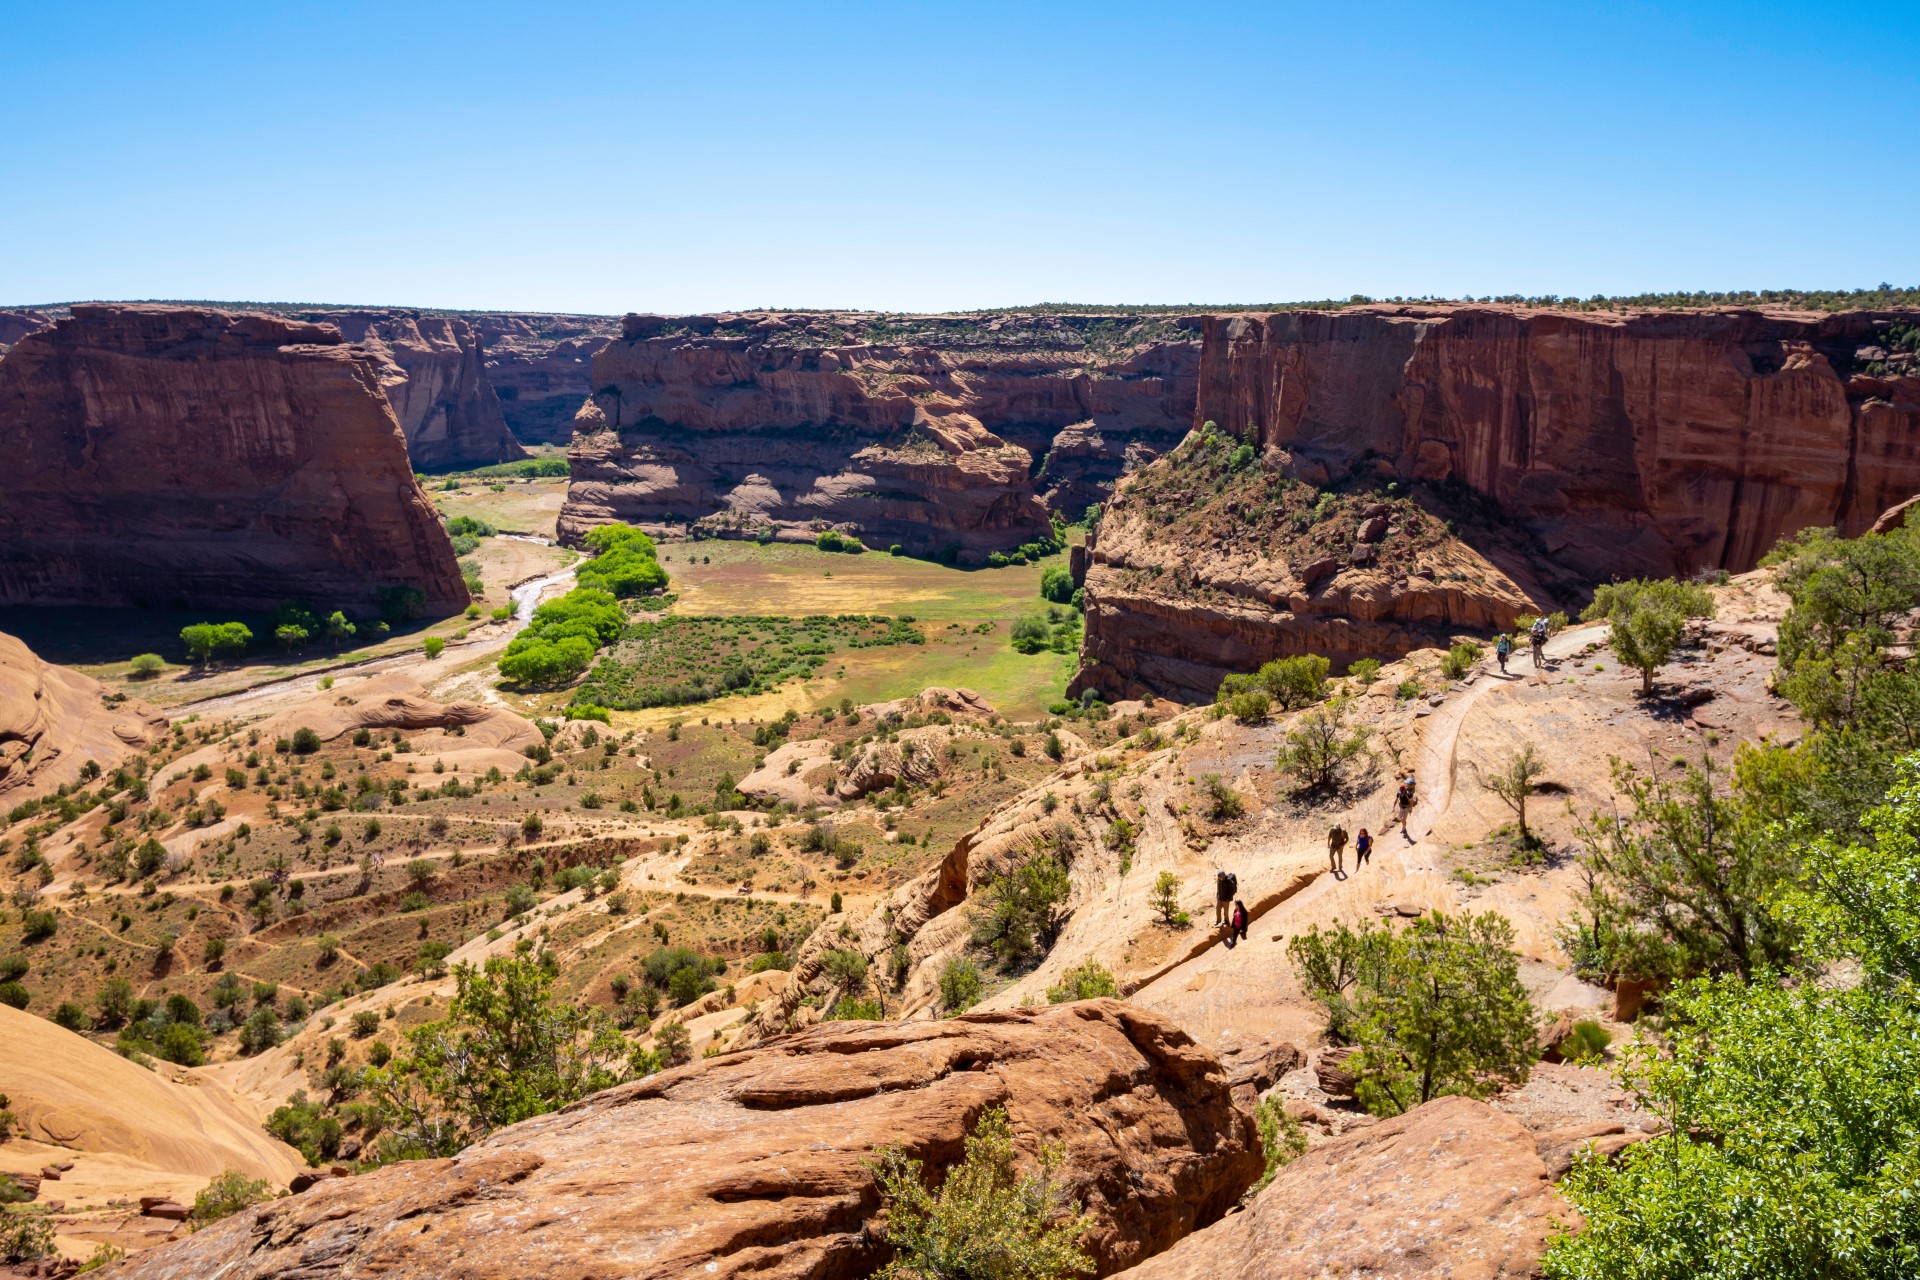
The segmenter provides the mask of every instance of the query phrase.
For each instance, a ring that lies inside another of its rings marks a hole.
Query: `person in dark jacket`
[[[1249,916],[1243,902],[1236,900],[1233,905],[1230,921],[1230,927],[1233,935],[1242,941],[1246,941],[1250,922]]]

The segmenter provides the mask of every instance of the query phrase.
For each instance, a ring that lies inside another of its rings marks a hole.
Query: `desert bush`
[[[1464,642],[1454,644],[1443,658],[1441,664],[1442,673],[1450,680],[1458,680],[1464,677],[1480,657],[1481,650],[1479,645]]]
[[[1306,713],[1288,733],[1276,759],[1279,769],[1293,780],[1297,791],[1303,793],[1335,791],[1343,783],[1350,768],[1368,754],[1368,734],[1364,727],[1348,727],[1346,717],[1350,703],[1344,698],[1337,698]]]
[[[1048,989],[1047,994],[1050,1003],[1056,1004],[1119,995],[1115,976],[1096,960],[1090,958],[1063,974],[1060,983]]]
[[[938,979],[941,1009],[946,1016],[952,1016],[963,1012],[979,1001],[983,993],[983,983],[978,967],[971,959],[960,957],[947,962]]]
[[[224,1218],[272,1198],[272,1186],[264,1180],[251,1179],[239,1171],[227,1170],[213,1178],[196,1196],[189,1218],[190,1227],[196,1231]]]
[[[1008,1280],[1049,1280],[1092,1272],[1093,1260],[1077,1246],[1089,1222],[1081,1206],[1069,1198],[1056,1181],[1064,1149],[1050,1144],[1041,1149],[1032,1172],[1022,1175],[1015,1167],[1012,1127],[1002,1106],[986,1108],[966,1140],[964,1159],[948,1169],[937,1191],[931,1191],[922,1165],[897,1146],[884,1148],[870,1165],[886,1205],[884,1238],[894,1249],[894,1258],[877,1274],[885,1280],[973,1280],[977,1277],[1004,1277]]]

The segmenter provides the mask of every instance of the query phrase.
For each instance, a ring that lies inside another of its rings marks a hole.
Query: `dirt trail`
[[[1367,866],[1356,868],[1351,843],[1345,853],[1345,875],[1334,875],[1322,861],[1307,887],[1281,894],[1268,910],[1257,912],[1247,941],[1232,949],[1214,940],[1189,958],[1170,966],[1132,994],[1132,1001],[1174,1018],[1205,1043],[1222,1048],[1255,1031],[1308,1043],[1317,1036],[1319,1019],[1298,990],[1285,950],[1286,940],[1314,925],[1335,919],[1374,916],[1380,903],[1423,907],[1438,897],[1452,899],[1441,857],[1450,844],[1433,836],[1456,805],[1462,729],[1493,692],[1523,681],[1554,678],[1551,667],[1538,677],[1526,666],[1503,678],[1489,660],[1464,689],[1452,695],[1428,716],[1415,767],[1419,790],[1410,821],[1414,838],[1386,826],[1394,817],[1390,786],[1342,816],[1352,833],[1364,827],[1375,835],[1375,848]],[[1585,628],[1561,633],[1549,642],[1547,656],[1556,665],[1604,635],[1600,630]]]

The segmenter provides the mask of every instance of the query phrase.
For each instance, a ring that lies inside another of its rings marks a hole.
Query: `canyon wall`
[[[592,355],[621,332],[617,317],[510,313],[467,313],[465,319],[479,335],[484,348],[487,374],[507,425],[517,439],[525,444],[567,443],[572,436],[574,415],[592,389]]]
[[[438,514],[413,478],[399,425],[379,384],[383,362],[330,327],[273,316],[164,305],[77,304],[67,320],[21,339],[0,361],[0,446],[9,462],[0,482],[0,603],[265,609],[290,596],[362,611],[375,609],[382,586],[418,587],[433,611],[453,611],[468,599]]]
[[[54,320],[43,312],[31,309],[0,309],[0,355],[4,355],[7,350],[25,336],[49,326]]]
[[[914,555],[950,554],[967,564],[1046,535],[1052,512],[1075,518],[1105,496],[1118,476],[1175,443],[1188,429],[1200,359],[1190,320],[1129,315],[874,316],[815,313],[748,313],[690,317],[627,316],[620,336],[593,356],[593,396],[576,418],[570,494],[560,527],[567,539],[610,519],[655,526],[691,522],[720,535],[813,538],[819,528],[838,527],[879,548],[897,543]]]
[[[1195,446],[1165,466],[1212,467],[1218,486],[1201,491],[1156,467],[1125,486],[1083,562],[1088,608],[1086,667],[1077,686],[1207,697],[1222,675],[1292,653],[1318,651],[1338,660],[1393,656],[1413,643],[1444,643],[1454,631],[1506,626],[1521,611],[1579,604],[1587,587],[1613,578],[1748,569],[1782,536],[1815,525],[1861,533],[1882,510],[1920,490],[1920,373],[1886,359],[1887,336],[1920,316],[1860,311],[1827,315],[1741,311],[1580,314],[1465,305],[1207,316],[1194,423],[1219,423],[1218,449]],[[1458,537],[1443,538],[1416,513],[1388,509],[1411,495]],[[1219,454],[1244,440],[1256,455],[1251,471],[1233,471]],[[1329,499],[1309,510],[1282,495],[1290,485]]]
[[[501,401],[491,383],[479,333],[462,317],[385,309],[379,310],[323,310],[300,313],[303,320],[336,326],[348,341],[362,346],[381,363],[379,380],[405,436],[409,455],[415,470],[439,470],[509,461],[526,456],[503,417]]]

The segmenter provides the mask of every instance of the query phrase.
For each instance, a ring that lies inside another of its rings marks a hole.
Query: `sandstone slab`
[[[988,1106],[1006,1106],[1021,1150],[1063,1142],[1069,1189],[1085,1198],[1095,1222],[1087,1244],[1105,1274],[1139,1261],[1224,1214],[1262,1167],[1252,1121],[1232,1105],[1221,1066],[1173,1025],[1112,1000],[920,1024],[827,1023],[750,1050],[728,1053],[600,1094],[564,1111],[512,1126],[455,1158],[398,1164],[348,1179],[330,1179],[130,1261],[117,1274],[140,1280],[253,1280],[381,1275],[389,1280],[705,1276],[853,1277],[872,1273],[888,1256],[872,1229],[881,1204],[866,1160],[893,1142],[937,1167],[957,1159],[970,1123]]]
[[[1243,1213],[1235,1214],[1124,1274],[1131,1280],[1304,1280],[1333,1276],[1393,1277],[1397,1280],[1519,1280],[1533,1275],[1550,1235],[1574,1215],[1555,1194],[1531,1136],[1518,1122],[1468,1098],[1442,1098],[1397,1118],[1322,1144],[1288,1165]]]

